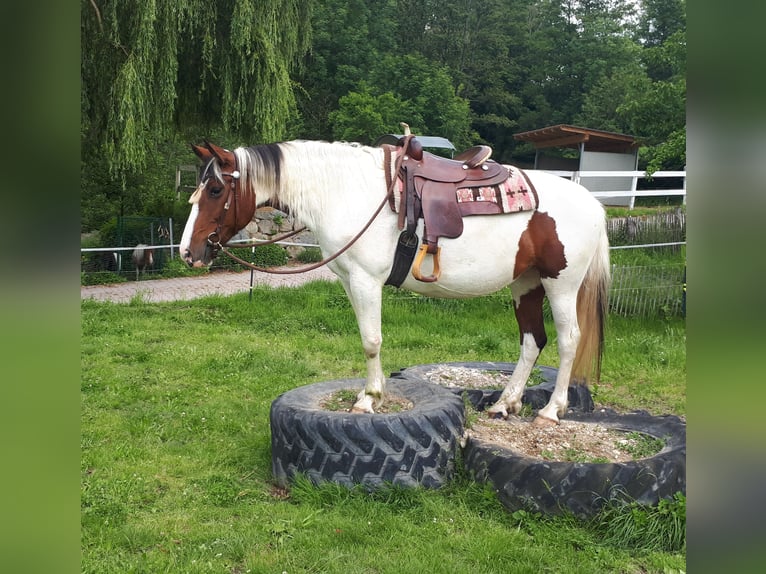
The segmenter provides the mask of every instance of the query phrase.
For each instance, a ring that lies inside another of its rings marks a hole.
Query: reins
[[[308,229],[304,226],[268,240],[256,240],[248,242],[239,243],[235,245],[229,244],[223,247],[239,248],[244,247],[255,247],[268,245],[279,242],[294,236]]]
[[[212,241],[209,236],[208,241],[214,249],[219,250],[238,263],[252,270],[274,274],[294,274],[307,272],[323,266],[337,258],[351,247],[367,230],[388,202],[394,191],[396,184],[397,178],[393,176],[389,185],[386,196],[361,230],[345,245],[337,252],[332,255],[317,262],[298,268],[285,269],[260,267],[242,259],[232,253],[227,246],[221,245],[220,241]],[[307,228],[303,227],[268,241],[251,244],[245,244],[239,247],[255,247],[274,243],[295,235]],[[407,135],[403,140],[403,148],[396,160],[395,173],[398,173],[412,137]],[[236,202],[236,192],[234,196]]]

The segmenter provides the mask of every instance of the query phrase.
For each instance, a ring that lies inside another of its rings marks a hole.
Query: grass
[[[271,402],[283,391],[315,382],[344,378],[362,378],[366,370],[353,311],[339,283],[315,282],[296,289],[256,287],[250,303],[247,294],[168,303],[148,303],[137,296],[128,305],[83,301],[81,308],[81,452],[82,572],[135,572],[282,572],[373,573],[427,571],[480,572],[679,572],[685,570],[685,539],[678,525],[686,501],[672,501],[655,509],[620,507],[600,515],[600,522],[506,511],[490,489],[460,475],[445,489],[432,491],[389,488],[373,494],[328,484],[318,488],[299,480],[288,492],[272,485],[268,415]],[[516,361],[519,334],[506,291],[491,297],[464,301],[425,299],[387,288],[384,295],[384,372],[418,364],[457,361]],[[645,409],[655,414],[685,414],[685,324],[680,318],[635,320],[611,316],[601,384],[592,387],[595,403],[624,410]],[[538,364],[557,367],[555,332],[549,325],[549,342]],[[664,522],[653,516],[662,509]]]
[[[654,455],[661,451],[665,444],[665,440],[653,436],[638,432],[631,432],[626,434],[626,442],[617,447],[634,457],[634,459],[646,458]]]

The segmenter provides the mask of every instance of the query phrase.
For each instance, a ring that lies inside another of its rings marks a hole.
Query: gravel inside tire
[[[614,429],[640,432],[665,440],[665,447],[654,456],[620,463],[582,463],[547,461],[527,456],[469,436],[463,452],[463,460],[470,475],[477,481],[491,484],[504,506],[511,511],[523,509],[549,514],[571,513],[582,518],[593,517],[607,501],[617,500],[634,501],[646,505],[655,505],[662,499],[668,499],[678,492],[686,493],[686,424],[678,417],[671,415],[653,416],[643,411],[623,414],[607,409],[591,413],[572,413],[566,417],[571,420],[596,423]]]
[[[444,363],[419,365],[404,368],[391,374],[391,378],[427,382],[433,384],[441,384],[431,379],[430,372],[442,367],[449,367],[473,369],[481,371],[497,372],[506,375],[512,375],[517,363],[509,362],[452,362]],[[526,387],[522,396],[522,404],[529,404],[533,409],[538,410],[544,407],[548,402],[553,392],[558,369],[545,366],[536,366],[543,378],[543,383],[532,386]],[[503,389],[499,388],[492,389],[484,388],[480,389],[457,386],[446,387],[458,395],[465,395],[475,409],[481,411],[494,404],[499,399]],[[581,385],[570,385],[568,389],[568,411],[592,412],[595,407],[588,387]]]
[[[439,488],[448,482],[454,473],[456,457],[465,422],[465,409],[461,398],[438,385],[402,380],[388,380],[385,393],[399,396],[413,403],[412,409],[394,413],[354,413],[326,410],[321,405],[322,400],[340,390],[361,391],[366,381],[359,379],[346,379],[311,384],[285,392],[272,402],[270,413],[272,468],[275,483],[286,488],[297,473],[304,473],[312,483],[332,482],[350,487],[360,484],[372,489],[389,484],[411,487]]]

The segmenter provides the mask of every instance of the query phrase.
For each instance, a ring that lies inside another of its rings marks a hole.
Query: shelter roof
[[[456,149],[452,142],[446,138],[437,136],[425,136],[417,135],[417,140],[425,147],[444,148],[454,150]],[[402,134],[385,134],[376,140],[374,144],[376,146],[383,144],[388,144],[395,145],[400,138],[405,136]]]
[[[553,147],[565,147],[578,148],[581,143],[585,143],[585,149],[590,151],[611,152],[623,153],[632,151],[639,145],[635,136],[593,129],[585,128],[564,124],[560,124],[534,130],[514,134],[515,139],[532,143],[537,149]]]

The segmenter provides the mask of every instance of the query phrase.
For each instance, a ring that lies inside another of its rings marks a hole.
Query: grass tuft
[[[633,501],[626,502],[618,499],[608,501],[601,512],[591,520],[589,526],[601,539],[602,545],[646,551],[684,552],[686,548],[686,497],[681,493],[677,493],[672,499],[662,499],[657,506],[650,507]]]

